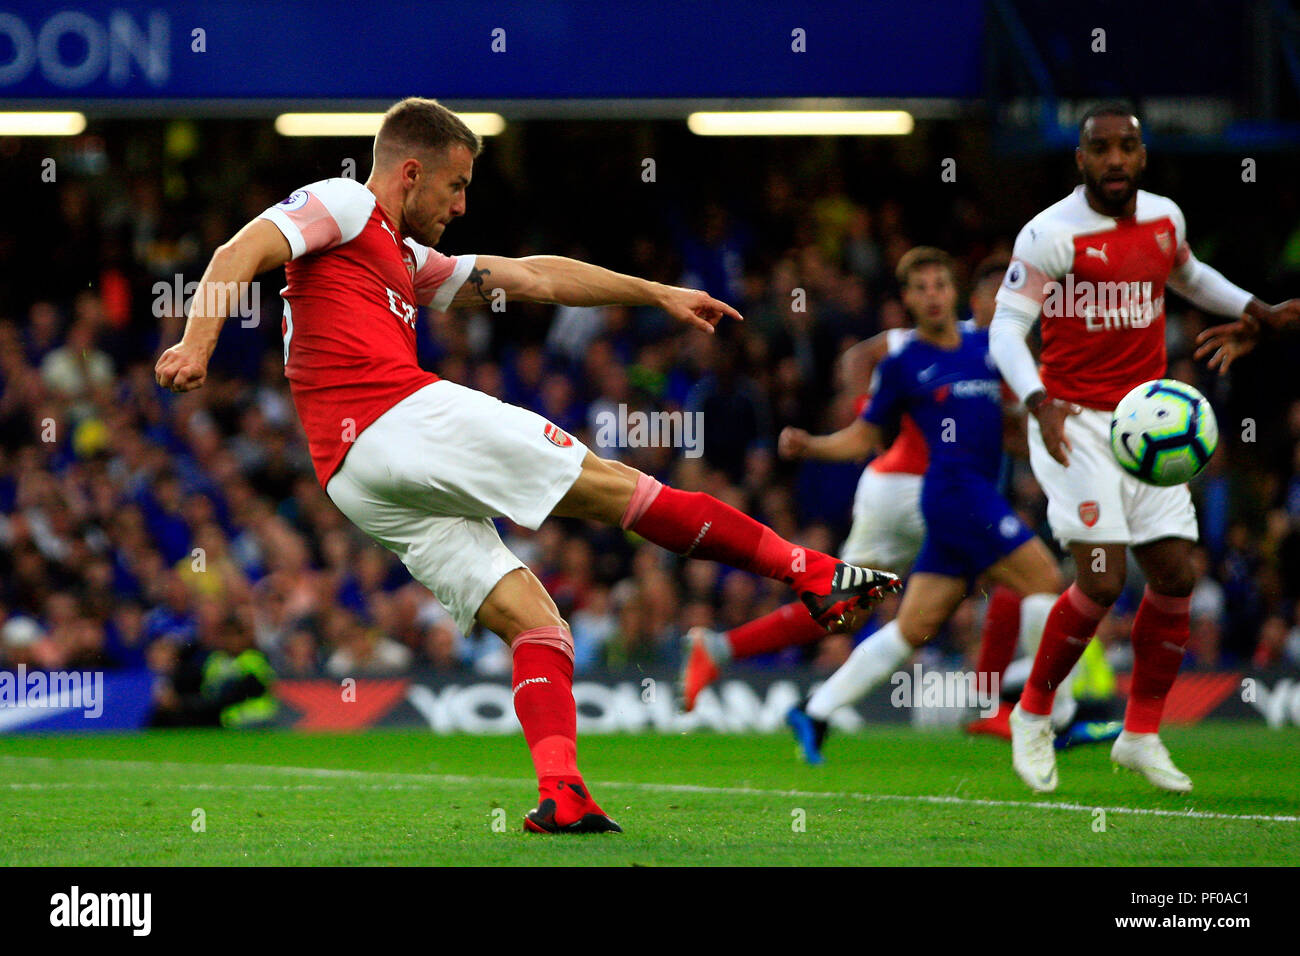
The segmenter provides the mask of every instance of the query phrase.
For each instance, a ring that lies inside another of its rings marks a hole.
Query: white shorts
[[[428,385],[396,404],[358,435],[341,466],[327,483],[326,492],[347,518],[402,560],[414,578],[435,594],[465,634],[472,629],[477,611],[502,576],[524,564],[503,545],[491,519],[503,515],[521,526],[537,529],[578,477],[587,448],[533,412],[443,379]]]
[[[1063,467],[1047,453],[1036,418],[1029,416],[1028,442],[1033,473],[1048,498],[1048,519],[1054,535],[1063,545],[1073,541],[1138,545],[1168,537],[1198,540],[1197,516],[1187,486],[1159,487],[1142,483],[1118,467],[1109,444],[1111,412],[1085,408],[1081,414],[1067,418],[1065,432],[1073,448],[1066,451],[1069,467]]]
[[[921,476],[898,472],[878,472],[866,467],[860,478],[855,495],[852,527],[837,556],[847,563],[906,574],[915,560],[925,537],[925,525],[920,508]]]

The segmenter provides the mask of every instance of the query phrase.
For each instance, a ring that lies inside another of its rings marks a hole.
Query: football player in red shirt
[[[1083,181],[1069,196],[1038,214],[1018,235],[991,328],[991,351],[1003,375],[1029,410],[1030,463],[1049,500],[1048,517],[1056,537],[1071,549],[1077,578],[1051,610],[1029,681],[1011,717],[1014,769],[1034,791],[1052,791],[1058,784],[1049,716],[1054,696],[1125,584],[1127,548],[1131,547],[1148,583],[1132,628],[1134,667],[1123,731],[1112,749],[1113,762],[1138,772],[1162,789],[1186,793],[1192,781],[1174,765],[1158,736],[1164,702],[1178,672],[1189,631],[1189,597],[1194,586],[1191,555],[1198,525],[1188,488],[1146,486],[1120,470],[1109,449],[1109,418],[1116,404],[1133,387],[1164,375],[1166,366],[1164,292],[1167,285],[1207,312],[1274,324],[1298,311],[1297,300],[1270,307],[1192,256],[1182,212],[1171,200],[1137,188],[1147,158],[1138,118],[1124,105],[1108,104],[1091,110],[1081,121],[1076,163]],[[1024,342],[1027,332],[1042,317],[1041,373]],[[1229,332],[1219,361],[1227,362],[1243,345]]]
[[[434,101],[410,98],[390,108],[375,139],[373,173],[364,185],[342,178],[311,184],[262,214],[216,250],[192,303],[182,340],[159,356],[157,383],[180,393],[202,386],[219,333],[243,283],[282,264],[286,271],[284,331],[285,368],[319,481],[344,515],[401,558],[414,577],[433,592],[466,631],[479,622],[512,646],[514,703],[540,784],[538,806],[525,816],[525,830],[546,833],[619,831],[592,798],[577,768],[572,636],[541,582],[501,543],[491,519],[500,515],[534,529],[550,514],[616,523],[676,553],[721,562],[790,584],[812,619],[827,627],[844,627],[857,609],[900,587],[897,578],[795,546],[746,515],[703,493],[679,491],[616,461],[604,460],[537,414],[437,377],[417,365],[414,330],[418,304],[440,308],[510,299],[583,306],[612,304],[657,306],[688,326],[711,333],[723,316],[741,319],[735,309],[698,290],[665,286],[562,257],[443,256],[433,250],[450,221],[466,212],[466,195],[481,142],[454,114]]]

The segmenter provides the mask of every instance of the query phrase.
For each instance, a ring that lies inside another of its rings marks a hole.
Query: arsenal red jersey
[[[389,408],[439,377],[418,367],[415,328],[419,304],[445,310],[475,264],[475,255],[448,257],[399,234],[368,188],[352,179],[335,178],[308,185],[261,215],[279,228],[290,244],[292,257],[286,265],[283,330],[285,373],[306,435],[317,478],[324,487],[338,468],[355,438]]]
[[[1021,230],[1014,248],[1013,258],[997,297],[999,305],[1032,318],[1042,316],[1041,380],[1050,395],[1088,407],[1110,411],[1134,386],[1166,374],[1165,289],[1171,272],[1189,259],[1184,216],[1172,200],[1139,190],[1134,217],[1117,219],[1094,211],[1087,203],[1082,185],[1067,197],[1040,213]]]

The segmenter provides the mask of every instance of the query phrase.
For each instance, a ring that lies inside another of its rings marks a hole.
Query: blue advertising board
[[[21,668],[0,672],[0,733],[117,731],[138,729],[145,726],[152,707],[151,692],[155,677],[146,670],[107,673],[99,671],[47,673]]]
[[[389,99],[415,94],[451,99],[750,97],[972,97],[980,92],[983,4],[966,0],[827,0],[817,3],[735,0],[704,3],[675,0],[564,0],[552,3],[482,3],[400,0],[362,4],[344,0],[209,3],[193,0],[163,3],[134,0],[0,1],[0,98],[72,100]]]

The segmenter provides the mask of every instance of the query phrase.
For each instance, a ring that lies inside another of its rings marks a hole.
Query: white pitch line
[[[664,793],[771,797],[792,799],[832,799],[858,801],[1065,811],[1091,814],[1099,810],[1106,813],[1181,819],[1300,824],[1300,815],[1234,814],[1205,811],[1103,806],[1064,802],[1001,800],[938,795],[877,794],[848,792],[791,790],[636,782],[602,781],[598,787]],[[172,770],[188,771],[213,769],[230,772],[272,773],[340,780],[386,780],[400,784],[536,786],[533,779],[447,774],[415,774],[348,769],[295,767],[275,765],[190,763],[158,761],[118,761],[110,759],[25,757],[0,755],[0,764],[60,766],[77,765],[111,769]],[[226,787],[232,789],[276,789],[269,785],[178,784],[173,785],[178,789]],[[27,785],[14,782],[9,788],[17,789]],[[307,789],[301,785],[279,789]],[[101,786],[87,781],[86,786]]]

